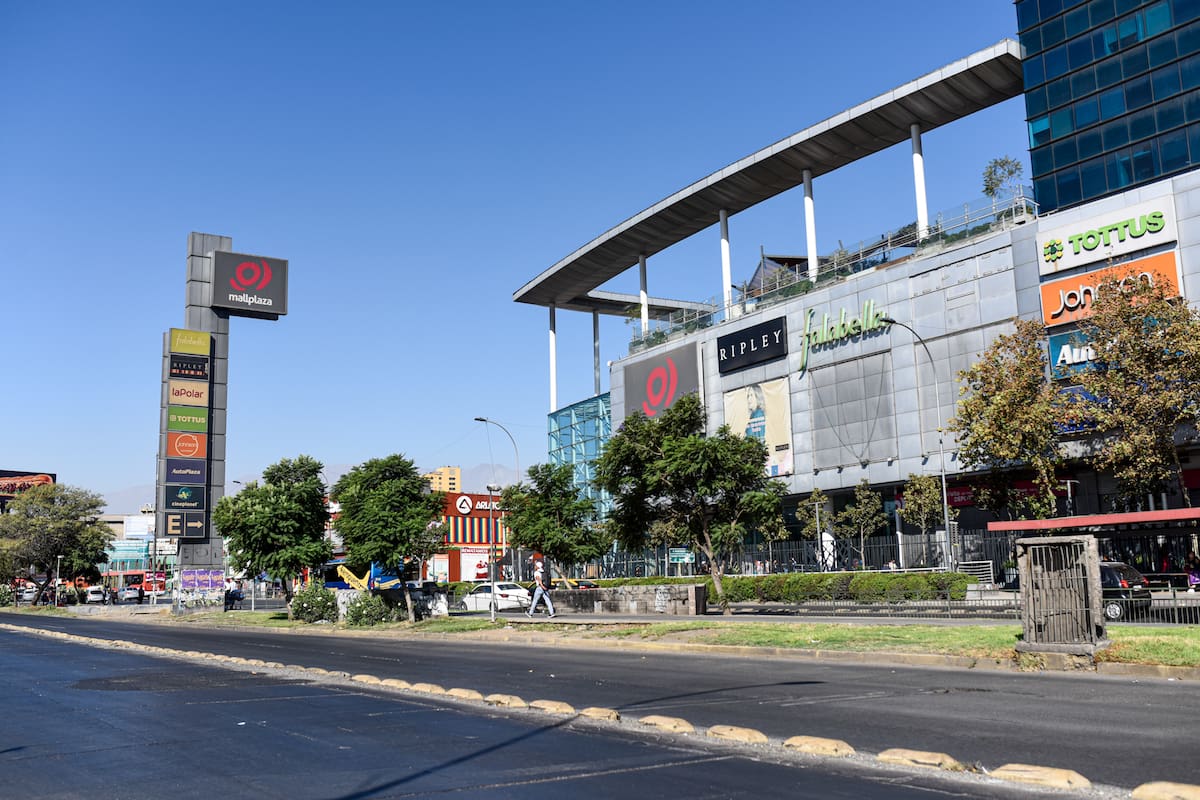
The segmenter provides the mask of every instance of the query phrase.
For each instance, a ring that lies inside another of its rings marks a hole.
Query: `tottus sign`
[[[253,255],[216,251],[213,255],[213,285],[211,307],[227,309],[234,315],[274,319],[287,313],[288,260]]]

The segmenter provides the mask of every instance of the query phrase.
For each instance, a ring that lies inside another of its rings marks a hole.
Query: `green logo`
[[[1062,240],[1058,239],[1052,239],[1045,244],[1043,250],[1043,257],[1046,262],[1052,263],[1060,259],[1064,254],[1064,249]]]

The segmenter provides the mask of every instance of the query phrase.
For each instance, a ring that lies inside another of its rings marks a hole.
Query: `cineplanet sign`
[[[1107,215],[1087,218],[1077,223],[1048,231],[1038,236],[1039,270],[1043,276],[1178,240],[1173,201],[1168,197],[1152,201],[1133,205]]]

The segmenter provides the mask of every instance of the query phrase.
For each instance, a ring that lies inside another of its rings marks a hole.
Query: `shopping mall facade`
[[[792,510],[817,488],[841,503],[864,478],[881,493],[890,511],[910,474],[946,475],[947,500],[964,528],[981,528],[991,517],[973,504],[970,472],[959,462],[953,436],[945,430],[959,396],[957,373],[971,366],[998,335],[1012,331],[1014,318],[1038,320],[1047,328],[1053,377],[1068,392],[1089,351],[1071,334],[1087,313],[1092,290],[1117,268],[1167,285],[1195,304],[1200,290],[1200,2],[1154,2],[1025,0],[1016,4],[1021,43],[1009,39],[848,109],[717,171],[610,229],[519,288],[513,300],[547,308],[550,328],[550,460],[574,465],[582,488],[605,438],[635,411],[653,416],[691,390],[703,397],[710,431],[723,424],[763,439],[769,451],[768,471],[786,483]],[[1026,99],[1034,191],[1018,188],[944,214],[929,214],[925,199],[922,134],[1022,94]],[[824,254],[816,249],[819,177],[893,145],[912,149],[915,224]],[[609,365],[609,392],[601,392],[598,346],[593,348],[596,378],[593,395],[561,406],[557,396],[556,318],[559,311],[591,314],[596,337],[600,314],[631,315],[642,332],[626,357]],[[734,292],[728,225],[735,214],[792,189],[803,192],[807,256],[765,257],[745,290]],[[710,284],[727,287],[716,305],[656,298],[647,289],[654,255],[714,225],[721,231]],[[1111,511],[1115,484],[1080,461],[1061,475],[1079,513]],[[600,288],[614,277],[638,269],[640,294],[621,294]],[[1144,508],[1179,507],[1182,497],[1146,497]],[[1186,473],[1188,485],[1200,488],[1199,448]]]

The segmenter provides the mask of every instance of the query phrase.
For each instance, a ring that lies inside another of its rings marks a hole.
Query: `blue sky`
[[[0,3],[0,330],[8,344],[0,371],[0,469],[43,470],[108,497],[113,512],[131,512],[153,499],[163,330],[183,325],[185,248],[190,230],[232,236],[235,250],[290,259],[289,314],[276,323],[237,318],[231,322],[228,477],[249,480],[280,458],[309,453],[337,472],[373,457],[402,452],[423,469],[459,464],[467,474],[512,475],[513,448],[502,432],[473,421],[480,414],[501,422],[517,440],[522,470],[545,459],[549,389],[547,312],[511,301],[514,290],[603,231],[711,172],[868,98],[1015,34],[1015,14],[1010,0],[927,0],[920,5],[870,0],[837,2],[357,2],[111,2]],[[820,252],[906,224],[914,218],[909,147],[903,144],[815,182]],[[1005,154],[1028,161],[1022,100],[1016,99],[924,136],[930,212],[979,197],[983,165]],[[760,252],[803,254],[802,196],[798,189],[731,218],[734,281],[750,277]],[[700,301],[721,293],[717,226],[649,261],[650,292]],[[559,404],[582,400],[592,392],[591,316],[559,312]],[[617,318],[601,325],[601,359],[622,358],[633,330]],[[637,292],[636,268],[607,288]]]

